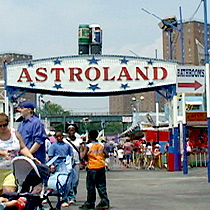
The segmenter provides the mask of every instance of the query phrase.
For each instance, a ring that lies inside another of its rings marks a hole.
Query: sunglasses
[[[0,128],[3,127],[7,127],[8,125],[8,123],[6,123],[1,125],[0,124]]]

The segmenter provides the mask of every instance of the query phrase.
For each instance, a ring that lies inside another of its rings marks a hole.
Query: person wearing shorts
[[[0,113],[0,195],[2,192],[13,192],[16,190],[15,179],[13,174],[12,173],[12,161],[15,157],[19,155],[19,153],[30,158],[30,159],[34,160],[38,163],[40,163],[37,159],[33,157],[33,156],[24,144],[22,139],[20,135],[16,130],[12,128],[8,128],[9,119],[7,115],[4,113]]]
[[[126,141],[123,146],[125,158],[126,160],[126,166],[127,168],[131,167],[132,157],[134,147],[133,143],[130,142],[130,138],[127,138]]]

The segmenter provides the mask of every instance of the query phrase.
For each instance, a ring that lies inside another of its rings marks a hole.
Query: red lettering
[[[148,75],[148,67],[143,67],[146,69],[146,73],[145,75],[139,67],[136,67],[136,80],[140,80],[140,78],[138,78],[138,74],[139,75],[141,76],[143,80],[149,80]]]
[[[132,80],[132,78],[131,78],[129,73],[126,67],[122,67],[122,69],[120,73],[119,78],[116,80],[120,81],[119,80],[121,81],[122,80],[121,77],[126,77],[126,80]]]
[[[52,68],[51,70],[51,74],[54,70],[55,72],[55,76],[56,76],[54,81],[59,82],[61,81],[61,79],[60,75],[61,77],[60,73],[61,71],[64,72],[64,68]]]
[[[94,81],[100,78],[100,70],[95,67],[90,67],[85,71],[85,75],[88,80],[93,81]],[[90,75],[91,68],[93,70],[95,70],[95,78],[91,78]]]
[[[26,82],[32,82],[32,80],[28,71],[27,68],[23,68],[19,78],[17,81],[19,82],[23,82],[22,79],[25,78],[26,80]]]
[[[104,71],[104,81],[111,81],[115,80],[115,76],[113,76],[113,77],[109,79],[108,70],[109,72],[109,67],[103,67]]]
[[[36,74],[41,77],[43,78],[41,79],[40,79],[37,77],[35,77],[36,81],[38,81],[42,82],[46,81],[48,77],[46,73],[47,73],[47,69],[45,68],[39,68],[36,70]]]
[[[161,67],[153,67],[154,75],[154,79],[152,80],[162,80],[166,78],[167,76],[167,70],[165,68]],[[158,78],[158,69],[161,69],[163,74],[162,78]]]
[[[82,71],[82,69],[80,68],[69,68],[70,72],[70,77],[69,81],[75,81],[75,77],[76,77],[78,81],[82,81],[82,79],[80,75],[81,75]],[[74,71],[77,70],[77,72]]]

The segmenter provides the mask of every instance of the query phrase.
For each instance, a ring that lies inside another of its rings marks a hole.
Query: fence
[[[188,165],[192,167],[207,167],[208,159],[208,154],[207,152],[203,152],[198,151],[191,153],[188,157]],[[141,155],[136,155],[133,151],[131,167],[133,167],[137,166],[142,167],[144,164],[144,155],[142,152]],[[160,165],[160,168],[167,168],[168,162],[168,154],[166,153],[162,153],[159,160],[161,162],[159,163],[158,163],[158,168]],[[154,166],[156,166],[157,168],[157,165]],[[155,162],[153,163],[155,164]]]
[[[188,165],[192,167],[206,167],[208,162],[208,156],[207,152],[194,152],[189,155],[191,156],[188,156]],[[162,166],[164,167],[165,166],[166,168],[167,164],[167,154],[162,154],[161,157]]]
[[[207,162],[208,158],[207,152],[192,152],[194,153],[190,154],[188,161],[190,166],[193,167],[205,167],[207,166]]]

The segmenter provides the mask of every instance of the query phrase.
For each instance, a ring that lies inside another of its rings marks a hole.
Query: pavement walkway
[[[189,169],[189,174],[184,175],[182,171],[174,172],[169,172],[164,169],[154,170],[140,170],[120,168],[107,171],[107,185],[108,193],[111,205],[111,209],[116,210],[118,209],[123,210],[195,210],[205,210],[210,208],[210,183],[208,183],[207,174],[207,168],[195,168]],[[64,210],[75,210],[86,200],[86,192],[85,183],[86,171],[82,170],[80,177],[80,183],[78,189],[77,202]],[[97,198],[97,202],[99,202],[99,198]]]

